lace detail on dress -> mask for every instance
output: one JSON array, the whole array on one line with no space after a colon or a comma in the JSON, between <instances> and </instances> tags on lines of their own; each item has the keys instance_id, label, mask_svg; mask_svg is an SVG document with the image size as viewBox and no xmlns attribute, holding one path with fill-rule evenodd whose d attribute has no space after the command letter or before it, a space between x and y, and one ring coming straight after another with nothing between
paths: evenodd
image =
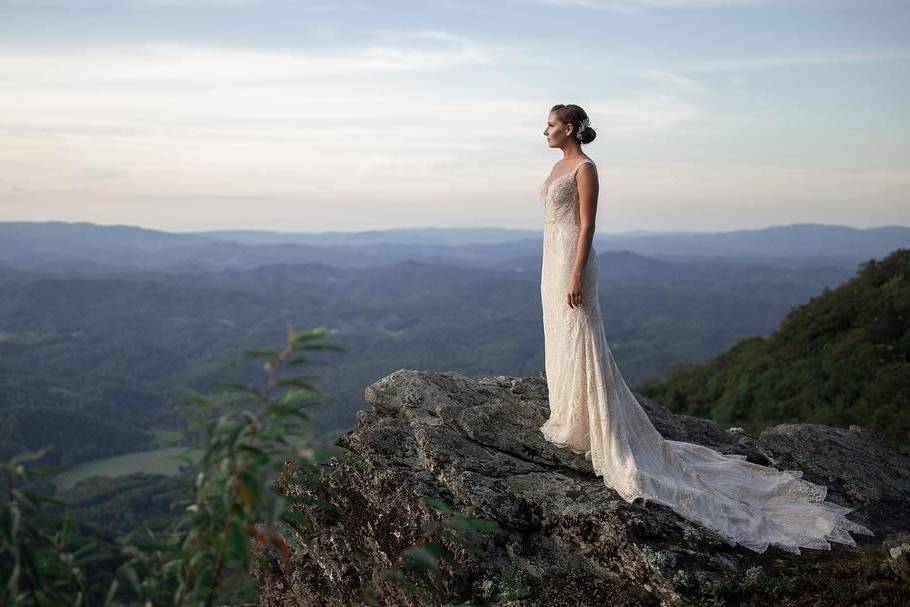
<instances>
[{"instance_id":1,"label":"lace detail on dress","mask_svg":"<svg viewBox=\"0 0 910 607\"><path fill-rule=\"evenodd\" d=\"M575 176L581 165L592 160L585 158L571 171L543 183L540 190L545 213L541 283L546 375L549 392L550 417L540 430L546 440L589 458L596 475L628 502L641 498L668 506L687 519L716 532L731 545L742 545L757 552L764 552L770 544L800 555L800 547L830 549L829 541L856 545L849 532L875 535L870 529L844 518L851 509L825 501L828 488L803 480L801 470L782 471L748 462L743 455L723 453L701 445L662 438L624 381L607 342L599 301L597 283L597 254L592 246L582 274L582 305L572 308L565 301L574 262L580 222Z\"/></svg>"}]
</instances>

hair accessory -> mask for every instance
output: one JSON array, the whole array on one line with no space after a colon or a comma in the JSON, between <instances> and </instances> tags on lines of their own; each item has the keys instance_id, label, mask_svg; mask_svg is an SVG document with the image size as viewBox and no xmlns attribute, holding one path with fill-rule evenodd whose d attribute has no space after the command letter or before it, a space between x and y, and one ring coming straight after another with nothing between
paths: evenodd
<instances>
[{"instance_id":1,"label":"hair accessory","mask_svg":"<svg viewBox=\"0 0 910 607\"><path fill-rule=\"evenodd\" d=\"M585 118L580 122L578 130L576 134L576 138L581 139L581 134L589 125L590 127L590 122L589 118Z\"/></svg>"}]
</instances>

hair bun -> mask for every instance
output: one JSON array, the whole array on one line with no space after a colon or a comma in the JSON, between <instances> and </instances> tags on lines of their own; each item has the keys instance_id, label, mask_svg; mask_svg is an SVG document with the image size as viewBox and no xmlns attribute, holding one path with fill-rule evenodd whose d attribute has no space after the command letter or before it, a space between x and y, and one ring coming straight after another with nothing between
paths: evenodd
<instances>
[{"instance_id":1,"label":"hair bun","mask_svg":"<svg viewBox=\"0 0 910 607\"><path fill-rule=\"evenodd\" d=\"M582 144L587 144L591 142L595 139L596 135L596 131L592 127L588 126L580 134L580 140Z\"/></svg>"}]
</instances>

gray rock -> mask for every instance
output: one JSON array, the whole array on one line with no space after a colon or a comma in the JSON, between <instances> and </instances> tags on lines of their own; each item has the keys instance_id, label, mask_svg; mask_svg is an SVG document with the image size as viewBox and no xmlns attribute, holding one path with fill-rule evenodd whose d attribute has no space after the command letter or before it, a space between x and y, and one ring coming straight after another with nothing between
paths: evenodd
<instances>
[{"instance_id":1,"label":"gray rock","mask_svg":"<svg viewBox=\"0 0 910 607\"><path fill-rule=\"evenodd\" d=\"M359 411L357 427L337 441L349 452L322 465L316 472L325 487L317 489L301 469L288 465L276 484L285 495L319 497L336 507L299 506L315 523L306 548L295 550L285 562L274 552L263 553L270 565L253 569L261 584L261 606L360 605L362 585L381 590L384 605L418 605L381 576L384 569L399 565L397 557L421 536L422 524L442 517L422 502L425 497L444 499L463 513L494 521L507 532L488 541L484 560L455 549L471 575L453 577L445 589L451 602L470 601L477 605L631 605L684 603L703 584L756 568L763 557L785 554L773 547L763 556L740 547L733 548L709 529L690 523L659 503L626 503L593 472L590 461L546 442L537 430L548 417L547 386L542 378L489 377L476 380L458 374L399 370L375 382L364 391L372 411ZM635 395L665 438L701 443L725 452L746 454L751 461L805 471L805 478L830 486L829 500L856 508L851 518L875 530L876 537L856 536L857 543L880 541L885 533L910 529L910 459L885 445L873 432L793 423L766 430L756 442L741 432L727 432L711 421L672 414L652 400ZM836 543L835 550L853 549Z\"/></svg>"},{"instance_id":2,"label":"gray rock","mask_svg":"<svg viewBox=\"0 0 910 607\"><path fill-rule=\"evenodd\" d=\"M827 500L857 509L848 517L872 529L880 540L892 534L910 530L910 458L883 442L880 436L868 428L852 425L847 429L816 424L783 424L764 430L757 440L757 446L777 468L801 470L805 479L828 487Z\"/></svg>"}]
</instances>

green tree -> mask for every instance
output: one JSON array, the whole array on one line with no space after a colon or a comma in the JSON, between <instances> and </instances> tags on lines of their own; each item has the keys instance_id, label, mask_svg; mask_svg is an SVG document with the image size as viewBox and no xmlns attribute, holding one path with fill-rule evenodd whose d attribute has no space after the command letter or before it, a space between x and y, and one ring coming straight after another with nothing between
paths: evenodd
<instances>
[{"instance_id":1,"label":"green tree","mask_svg":"<svg viewBox=\"0 0 910 607\"><path fill-rule=\"evenodd\" d=\"M705 364L672 366L666 381L648 381L637 387L637 391L664 404L673 412L711 418L722 424L741 426L754 434L773 424L805 422L844 426L855 424L874 428L899 449L910 453L910 264L910 249L897 249L881 261L871 260L861 265L857 276L835 289L828 289L808 302L792 309L775 333L766 338L748 337Z\"/></svg>"},{"instance_id":2,"label":"green tree","mask_svg":"<svg viewBox=\"0 0 910 607\"><path fill-rule=\"evenodd\" d=\"M73 518L54 514L48 506L65 504L32 489L30 481L50 475L51 468L30 468L31 463L41 459L52 447L47 447L38 451L23 453L2 464L3 484L0 500L0 604L11 607L25 606L54 607L65 605L76 607L86 603L87 591L85 571L88 564L103 555L98 545L82 537ZM101 604L109 605L117 589L117 582L113 581Z\"/></svg>"},{"instance_id":3,"label":"green tree","mask_svg":"<svg viewBox=\"0 0 910 607\"><path fill-rule=\"evenodd\" d=\"M299 498L285 498L271 484L283 462L290 460L303 469L313 468L317 462L307 448L309 427L306 406L322 402L321 393L314 384L315 376L281 377L282 371L311 362L302 353L327 350L343 351L342 347L320 341L328 332L324 326L300 333L288 325L286 342L282 350L247 350L234 365L261 358L267 377L262 387L217 381L220 392L211 397L187 389L186 398L195 408L184 434L191 436L203 433L202 456L197 460L187 457L186 462L194 471L193 502L164 534L154 534L146 530L129 536L123 545L131 557L121 570L139 599L158 605L210 605L225 598L225 591L236 591L238 579L247 592L255 591L247 574L252 556L249 541L275 545L284 556L290 553L290 545L277 529L278 522L304 528L307 522L287 505Z\"/></svg>"},{"instance_id":4,"label":"green tree","mask_svg":"<svg viewBox=\"0 0 910 607\"><path fill-rule=\"evenodd\" d=\"M320 455L309 448L309 417L307 407L324 401L313 376L282 377L282 372L311 362L304 353L345 349L321 340L329 333L325 327L299 332L289 325L283 349L247 350L233 365L261 359L267 376L261 387L221 381L213 385L220 390L210 397L188 389L185 394L190 414L184 437L198 440L201 458L185 457L191 480L192 503L164 530L140 529L120 538L119 577L101 590L87 588L85 567L94 560L110 557L79 535L70 517L47 516L40 506L49 500L64 508L67 504L19 487L16 481L31 474L26 464L41 458L47 450L20 455L4 465L6 488L0 512L3 535L1 554L4 605L139 605L208 606L229 601L254 601L257 588L248 573L252 560L267 547L275 547L286 563L294 547L292 541L306 542L312 522L296 504L333 508L330 502L313 496L287 497L279 492L273 482L282 466L292 462L307 484L319 483ZM478 557L482 534L500 529L493 523L454 513L448 505L435 499L430 505L448 516L443 521L427 523L423 537L402 555L401 566L387 571L388 578L420 600L442 599L441 580L450 573L463 572L447 543L456 543ZM297 540L289 540L281 532L282 524L291 527ZM363 588L365 601L377 601L376 592Z\"/></svg>"}]
</instances>

